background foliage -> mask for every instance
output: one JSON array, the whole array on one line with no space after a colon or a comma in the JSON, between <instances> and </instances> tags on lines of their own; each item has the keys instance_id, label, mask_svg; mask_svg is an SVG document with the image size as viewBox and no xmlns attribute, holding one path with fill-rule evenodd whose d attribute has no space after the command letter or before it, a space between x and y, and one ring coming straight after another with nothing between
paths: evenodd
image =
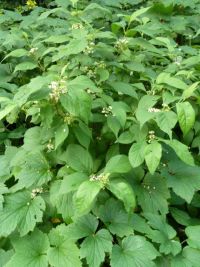
<instances>
[{"instance_id":1,"label":"background foliage","mask_svg":"<svg viewBox=\"0 0 200 267\"><path fill-rule=\"evenodd\" d=\"M13 12L9 2L1 2L0 27L0 152L0 266L13 267L43 267L52 266L59 267L100 266L123 267L199 267L200 257L199 233L200 183L200 124L199 119L200 89L199 85L200 71L199 36L200 4L198 0L167 0L163 1L121 0L98 0L94 1L58 0L37 6L38 3L29 0L26 5L17 6Z\"/></svg>"}]
</instances>

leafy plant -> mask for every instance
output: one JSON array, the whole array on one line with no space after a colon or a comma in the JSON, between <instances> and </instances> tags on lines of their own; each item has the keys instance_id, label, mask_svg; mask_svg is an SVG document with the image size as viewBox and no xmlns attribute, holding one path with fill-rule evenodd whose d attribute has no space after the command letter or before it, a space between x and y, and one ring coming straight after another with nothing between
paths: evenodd
<instances>
[{"instance_id":1,"label":"leafy plant","mask_svg":"<svg viewBox=\"0 0 200 267\"><path fill-rule=\"evenodd\" d=\"M199 104L200 90L199 22L200 4L198 0L168 0L164 1L114 0L79 1L75 0L56 0L39 7L35 1L30 1L14 10L8 10L4 4L0 16L0 59L0 237L0 266L11 267L44 267L53 266L58 267L101 266L124 267L171 266L199 267L200 257L199 232L200 184L200 124L198 118L200 110Z\"/></svg>"}]
</instances>

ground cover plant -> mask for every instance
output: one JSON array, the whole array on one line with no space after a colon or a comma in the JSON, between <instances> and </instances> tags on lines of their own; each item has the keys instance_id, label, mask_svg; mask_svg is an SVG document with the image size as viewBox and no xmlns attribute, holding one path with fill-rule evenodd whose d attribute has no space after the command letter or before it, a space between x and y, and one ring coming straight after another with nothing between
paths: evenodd
<instances>
[{"instance_id":1,"label":"ground cover plant","mask_svg":"<svg viewBox=\"0 0 200 267\"><path fill-rule=\"evenodd\" d=\"M2 1L0 15L0 194L0 266L13 267L77 267L81 266L98 267L200 267L200 192L200 159L199 155L200 143L200 88L199 84L200 72L200 0L167 0L163 1L121 0L74 0L38 1L28 0L26 4L19 1L12 5L9 1Z\"/></svg>"}]
</instances>

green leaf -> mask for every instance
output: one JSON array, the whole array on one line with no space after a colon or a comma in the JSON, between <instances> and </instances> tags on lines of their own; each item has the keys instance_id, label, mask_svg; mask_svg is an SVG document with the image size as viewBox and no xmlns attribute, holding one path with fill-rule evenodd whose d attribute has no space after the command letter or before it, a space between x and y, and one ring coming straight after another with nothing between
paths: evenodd
<instances>
[{"instance_id":1,"label":"green leaf","mask_svg":"<svg viewBox=\"0 0 200 267\"><path fill-rule=\"evenodd\" d=\"M60 145L62 144L67 137L69 133L69 129L67 124L64 124L60 125L60 126L56 128L55 135L55 148L56 150L59 146Z\"/></svg>"},{"instance_id":2,"label":"green leaf","mask_svg":"<svg viewBox=\"0 0 200 267\"><path fill-rule=\"evenodd\" d=\"M185 102L181 103L177 103L176 105L178 117L179 124L182 131L185 136L190 130L193 126L195 122L195 112L192 106L189 102Z\"/></svg>"},{"instance_id":3,"label":"green leaf","mask_svg":"<svg viewBox=\"0 0 200 267\"><path fill-rule=\"evenodd\" d=\"M45 210L45 203L43 199L39 196L38 196L31 200L31 192L17 192L6 196L5 199L4 208L0 212L1 223L0 226L0 236L6 236L12 233L16 229L19 231L21 236L23 236L29 232L33 230L37 222L42 222L43 211Z\"/></svg>"},{"instance_id":4,"label":"green leaf","mask_svg":"<svg viewBox=\"0 0 200 267\"><path fill-rule=\"evenodd\" d=\"M49 164L45 157L40 153L35 153L33 154L28 154L27 158L26 159L24 158L21 166L19 172L17 172L15 176L18 181L18 183L11 188L13 189L17 189L28 188L34 185L35 186L40 186L46 183L52 179L52 173L51 173Z\"/></svg>"},{"instance_id":5,"label":"green leaf","mask_svg":"<svg viewBox=\"0 0 200 267\"><path fill-rule=\"evenodd\" d=\"M129 160L133 168L135 168L139 166L144 162L145 156L145 149L147 145L145 141L141 141L137 143L134 143L131 147L129 151L128 158L129 156Z\"/></svg>"},{"instance_id":6,"label":"green leaf","mask_svg":"<svg viewBox=\"0 0 200 267\"><path fill-rule=\"evenodd\" d=\"M21 71L31 70L36 68L39 66L35 63L31 62L23 62L19 64L15 67L15 68L14 72Z\"/></svg>"},{"instance_id":7,"label":"green leaf","mask_svg":"<svg viewBox=\"0 0 200 267\"><path fill-rule=\"evenodd\" d=\"M104 223L111 233L120 237L128 236L129 235L133 233L133 229L131 221L129 216L125 210L124 211L123 205L121 202L116 200L112 198L109 198L104 204L99 207L96 213L96 214Z\"/></svg>"},{"instance_id":8,"label":"green leaf","mask_svg":"<svg viewBox=\"0 0 200 267\"><path fill-rule=\"evenodd\" d=\"M194 226L188 226L185 230L185 232L188 237L187 242L189 246L196 249L200 249L199 238L200 240L200 226L198 225Z\"/></svg>"},{"instance_id":9,"label":"green leaf","mask_svg":"<svg viewBox=\"0 0 200 267\"><path fill-rule=\"evenodd\" d=\"M48 251L48 260L51 266L58 267L82 267L81 262L79 258L79 250L75 244L62 234L62 228L57 227L56 229L52 229L49 234L50 247Z\"/></svg>"},{"instance_id":10,"label":"green leaf","mask_svg":"<svg viewBox=\"0 0 200 267\"><path fill-rule=\"evenodd\" d=\"M125 173L130 171L131 167L130 163L129 162L128 157L124 155L117 155L113 157L107 162L104 172L107 173Z\"/></svg>"},{"instance_id":11,"label":"green leaf","mask_svg":"<svg viewBox=\"0 0 200 267\"><path fill-rule=\"evenodd\" d=\"M3 194L8 193L8 189L5 184L1 183L0 184L0 210L2 210L3 206L4 199Z\"/></svg>"},{"instance_id":12,"label":"green leaf","mask_svg":"<svg viewBox=\"0 0 200 267\"><path fill-rule=\"evenodd\" d=\"M101 229L96 233L87 237L83 242L81 245L80 254L81 254L81 258L86 258L87 262L90 267L99 267L102 262L104 261L105 257L105 253L110 253L112 249L112 237L109 232L109 231L105 229Z\"/></svg>"},{"instance_id":13,"label":"green leaf","mask_svg":"<svg viewBox=\"0 0 200 267\"><path fill-rule=\"evenodd\" d=\"M5 267L7 262L10 260L14 252L13 250L4 251L3 249L0 249L0 267Z\"/></svg>"},{"instance_id":14,"label":"green leaf","mask_svg":"<svg viewBox=\"0 0 200 267\"><path fill-rule=\"evenodd\" d=\"M150 242L147 241L144 237L135 235L136 236L130 236L123 239L122 242L121 246L117 245L114 245L113 248L111 256L111 267L129 267L127 266L136 267L147 267L147 266L151 267L155 266L153 262L153 261L159 254Z\"/></svg>"},{"instance_id":15,"label":"green leaf","mask_svg":"<svg viewBox=\"0 0 200 267\"><path fill-rule=\"evenodd\" d=\"M188 97L192 96L193 92L198 88L199 82L196 82L192 84L192 85L185 89L182 95L182 98L185 99L190 98Z\"/></svg>"},{"instance_id":16,"label":"green leaf","mask_svg":"<svg viewBox=\"0 0 200 267\"><path fill-rule=\"evenodd\" d=\"M159 251L162 253L167 254L165 255L172 253L174 256L181 252L181 244L178 240L174 240L176 236L176 231L168 224L167 223L165 217L163 216L158 215L150 213L145 213L144 216L148 219L148 223L152 228L157 229L147 234L148 239L149 238L153 240L152 241L157 243L160 244Z\"/></svg>"},{"instance_id":17,"label":"green leaf","mask_svg":"<svg viewBox=\"0 0 200 267\"><path fill-rule=\"evenodd\" d=\"M75 222L72 223L67 226L63 233L69 240L73 240L75 241L84 237L90 236L94 234L98 226L98 222L97 218L93 215L92 214L89 214L85 215L76 219Z\"/></svg>"},{"instance_id":18,"label":"green leaf","mask_svg":"<svg viewBox=\"0 0 200 267\"><path fill-rule=\"evenodd\" d=\"M47 252L49 248L49 243L47 235L38 230L37 230L32 233L32 234L22 238L17 238L13 241L13 245L15 250L15 254L14 255L11 259L6 265L6 267L14 267L19 266L24 267L22 266L36 267L40 266L41 267L48 267Z\"/></svg>"},{"instance_id":19,"label":"green leaf","mask_svg":"<svg viewBox=\"0 0 200 267\"><path fill-rule=\"evenodd\" d=\"M145 175L144 180L142 184L138 183L139 184L135 184L135 192L137 196L139 205L141 205L142 208L144 212L147 212L156 213L160 210L161 214L166 214L168 211L168 203L167 198L168 200L170 196L169 191L167 187L167 183L165 178L156 173L157 174L152 175L148 173L148 174Z\"/></svg>"},{"instance_id":20,"label":"green leaf","mask_svg":"<svg viewBox=\"0 0 200 267\"><path fill-rule=\"evenodd\" d=\"M21 49L17 49L12 51L8 54L6 56L4 59L8 58L9 57L16 57L16 58L24 56L28 54L28 51L24 49L20 48Z\"/></svg>"},{"instance_id":21,"label":"green leaf","mask_svg":"<svg viewBox=\"0 0 200 267\"><path fill-rule=\"evenodd\" d=\"M188 150L188 147L177 140L175 139L173 140L169 140L171 141L166 140L162 140L162 142L163 142L170 146L175 152L180 159L184 162L189 165L194 166L194 160L191 154Z\"/></svg>"},{"instance_id":22,"label":"green leaf","mask_svg":"<svg viewBox=\"0 0 200 267\"><path fill-rule=\"evenodd\" d=\"M192 199L195 192L195 191L200 190L200 178L199 180L200 174L200 168L196 166L189 166L178 160L173 160L173 161L169 163L167 167L163 168L162 174L167 180L168 187L171 187L176 194L187 201L189 203L190 203Z\"/></svg>"},{"instance_id":23,"label":"green leaf","mask_svg":"<svg viewBox=\"0 0 200 267\"><path fill-rule=\"evenodd\" d=\"M66 194L72 191L73 191L77 190L81 183L85 181L86 180L88 180L88 176L86 174L77 172L75 173L70 174L66 176L65 176L61 183L59 193L62 194Z\"/></svg>"},{"instance_id":24,"label":"green leaf","mask_svg":"<svg viewBox=\"0 0 200 267\"><path fill-rule=\"evenodd\" d=\"M122 179L113 179L108 183L107 188L119 199L124 203L125 208L127 212L129 212L133 211L136 205L136 202L134 193L132 188L129 183Z\"/></svg>"},{"instance_id":25,"label":"green leaf","mask_svg":"<svg viewBox=\"0 0 200 267\"><path fill-rule=\"evenodd\" d=\"M157 81L156 79L157 84L161 84L163 83L176 88L179 89L185 90L188 87L186 83L185 83L181 80L177 78L171 77L169 73L163 73L165 72L158 74Z\"/></svg>"},{"instance_id":26,"label":"green leaf","mask_svg":"<svg viewBox=\"0 0 200 267\"><path fill-rule=\"evenodd\" d=\"M0 111L0 121L7 115L16 108L16 105L14 104L9 104L9 105L4 108L4 109Z\"/></svg>"},{"instance_id":27,"label":"green leaf","mask_svg":"<svg viewBox=\"0 0 200 267\"><path fill-rule=\"evenodd\" d=\"M90 211L97 196L102 187L100 183L95 181L84 181L79 187L75 195L74 196L74 204L76 213L76 217L79 217L83 215L88 213Z\"/></svg>"},{"instance_id":28,"label":"green leaf","mask_svg":"<svg viewBox=\"0 0 200 267\"><path fill-rule=\"evenodd\" d=\"M67 164L72 168L77 171L82 172L80 171L91 174L93 169L93 161L91 156L89 152L85 149L79 145L75 144L70 144L68 147L65 155Z\"/></svg>"},{"instance_id":29,"label":"green leaf","mask_svg":"<svg viewBox=\"0 0 200 267\"><path fill-rule=\"evenodd\" d=\"M158 112L156 116L156 121L159 128L163 131L168 134L171 139L172 135L172 130L176 124L177 122L177 114L172 111L168 111L164 112Z\"/></svg>"},{"instance_id":30,"label":"green leaf","mask_svg":"<svg viewBox=\"0 0 200 267\"><path fill-rule=\"evenodd\" d=\"M147 12L150 8L151 7L147 7L145 8L141 8L136 11L133 13L132 14L130 17L129 22L129 24L133 21L137 19L137 16L138 18L141 14L142 15Z\"/></svg>"},{"instance_id":31,"label":"green leaf","mask_svg":"<svg viewBox=\"0 0 200 267\"><path fill-rule=\"evenodd\" d=\"M145 124L144 123L154 118L156 113L147 111L156 104L159 98L159 96L146 95L142 97L139 102L138 107L136 111L136 117L139 122L141 127Z\"/></svg>"},{"instance_id":32,"label":"green leaf","mask_svg":"<svg viewBox=\"0 0 200 267\"><path fill-rule=\"evenodd\" d=\"M153 141L152 143L147 145L145 148L145 161L149 170L151 174L154 174L160 162L160 161L162 154L162 147L157 141Z\"/></svg>"}]
</instances>

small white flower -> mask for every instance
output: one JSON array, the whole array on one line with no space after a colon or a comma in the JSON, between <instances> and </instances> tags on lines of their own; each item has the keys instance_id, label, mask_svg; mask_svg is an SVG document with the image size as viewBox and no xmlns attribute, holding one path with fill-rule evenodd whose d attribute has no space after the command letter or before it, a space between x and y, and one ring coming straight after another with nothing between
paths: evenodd
<instances>
[{"instance_id":1,"label":"small white flower","mask_svg":"<svg viewBox=\"0 0 200 267\"><path fill-rule=\"evenodd\" d=\"M31 48L29 52L30 54L34 54L38 49L36 46L35 48Z\"/></svg>"},{"instance_id":2,"label":"small white flower","mask_svg":"<svg viewBox=\"0 0 200 267\"><path fill-rule=\"evenodd\" d=\"M153 113L160 112L162 110L155 108L150 108L149 107L148 112Z\"/></svg>"},{"instance_id":3,"label":"small white flower","mask_svg":"<svg viewBox=\"0 0 200 267\"><path fill-rule=\"evenodd\" d=\"M74 23L73 25L72 23L71 29L82 29L85 27L80 23Z\"/></svg>"}]
</instances>

